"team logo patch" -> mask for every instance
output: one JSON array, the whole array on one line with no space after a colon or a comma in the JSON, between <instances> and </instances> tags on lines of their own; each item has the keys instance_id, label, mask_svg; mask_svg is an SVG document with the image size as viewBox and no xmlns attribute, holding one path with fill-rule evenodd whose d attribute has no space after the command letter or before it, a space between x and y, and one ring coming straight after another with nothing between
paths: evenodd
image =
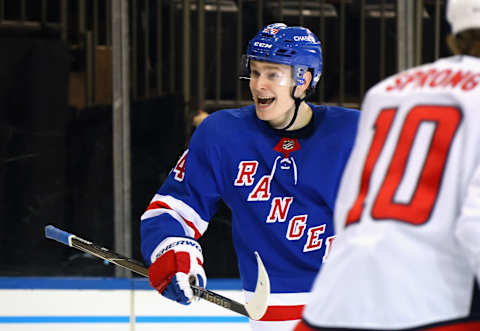
<instances>
[{"instance_id":1,"label":"team logo patch","mask_svg":"<svg viewBox=\"0 0 480 331\"><path fill-rule=\"evenodd\" d=\"M294 148L295 144L294 140L285 140L283 143L282 148L285 150L292 150Z\"/></svg>"},{"instance_id":2,"label":"team logo patch","mask_svg":"<svg viewBox=\"0 0 480 331\"><path fill-rule=\"evenodd\" d=\"M278 28L274 28L268 27L264 29L263 32L263 33L267 33L271 35L275 35L279 30Z\"/></svg>"},{"instance_id":3,"label":"team logo patch","mask_svg":"<svg viewBox=\"0 0 480 331\"><path fill-rule=\"evenodd\" d=\"M280 140L274 148L274 150L283 154L285 158L288 158L290 154L291 153L295 151L300 149L300 146L297 139L289 138L281 138Z\"/></svg>"}]
</instances>

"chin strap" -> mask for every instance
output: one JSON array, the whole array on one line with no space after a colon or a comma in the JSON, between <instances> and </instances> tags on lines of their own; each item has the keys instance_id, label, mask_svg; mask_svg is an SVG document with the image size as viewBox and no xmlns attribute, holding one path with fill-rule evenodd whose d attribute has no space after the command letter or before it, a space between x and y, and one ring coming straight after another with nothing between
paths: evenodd
<instances>
[{"instance_id":1,"label":"chin strap","mask_svg":"<svg viewBox=\"0 0 480 331\"><path fill-rule=\"evenodd\" d=\"M286 130L292 126L295 121L297 117L300 104L307 98L310 92L310 89L308 89L304 98L299 98L295 97L295 94L296 86L294 86L291 93L291 97L294 99L295 105L294 114L289 124L285 127L279 130Z\"/></svg>"}]
</instances>

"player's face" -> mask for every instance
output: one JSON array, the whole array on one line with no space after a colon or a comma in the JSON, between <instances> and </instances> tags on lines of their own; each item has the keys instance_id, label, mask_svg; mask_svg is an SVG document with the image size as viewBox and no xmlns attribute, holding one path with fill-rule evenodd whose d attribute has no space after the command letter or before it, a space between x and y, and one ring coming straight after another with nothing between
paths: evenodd
<instances>
[{"instance_id":1,"label":"player's face","mask_svg":"<svg viewBox=\"0 0 480 331\"><path fill-rule=\"evenodd\" d=\"M292 88L294 83L292 77L292 70L290 66L286 65L252 60L250 63L250 89L256 108L257 117L262 120L267 121L275 128L281 128L287 125L293 115L294 105L294 101L291 97Z\"/></svg>"}]
</instances>

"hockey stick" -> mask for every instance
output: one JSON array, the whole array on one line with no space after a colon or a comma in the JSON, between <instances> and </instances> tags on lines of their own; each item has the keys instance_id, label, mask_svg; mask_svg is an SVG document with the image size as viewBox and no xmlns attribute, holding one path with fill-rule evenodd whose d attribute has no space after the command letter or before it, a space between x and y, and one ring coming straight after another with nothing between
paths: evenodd
<instances>
[{"instance_id":1,"label":"hockey stick","mask_svg":"<svg viewBox=\"0 0 480 331\"><path fill-rule=\"evenodd\" d=\"M194 295L200 298L255 320L259 319L265 314L267 307L267 302L270 290L270 284L268 275L258 253L255 251L258 267L258 277L255 291L251 300L244 305L234 300L225 297L204 288L193 285L191 285ZM90 254L105 260L143 276L148 277L148 269L140 262L124 256L62 230L52 225L45 226L45 237L59 242Z\"/></svg>"}]
</instances>

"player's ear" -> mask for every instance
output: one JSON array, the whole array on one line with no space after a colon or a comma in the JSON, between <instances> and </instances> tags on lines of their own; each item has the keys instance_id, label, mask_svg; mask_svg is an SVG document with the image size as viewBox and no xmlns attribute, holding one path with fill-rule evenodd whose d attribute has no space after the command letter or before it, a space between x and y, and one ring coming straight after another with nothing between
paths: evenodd
<instances>
[{"instance_id":1,"label":"player's ear","mask_svg":"<svg viewBox=\"0 0 480 331\"><path fill-rule=\"evenodd\" d=\"M313 78L312 73L312 72L308 70L308 71L305 72L304 77L304 83L305 89L308 89L310 85Z\"/></svg>"},{"instance_id":2,"label":"player's ear","mask_svg":"<svg viewBox=\"0 0 480 331\"><path fill-rule=\"evenodd\" d=\"M306 71L303 76L304 80L303 84L297 86L297 90L301 90L303 96L304 93L305 94L308 89L313 78L312 74L310 71Z\"/></svg>"}]
</instances>

